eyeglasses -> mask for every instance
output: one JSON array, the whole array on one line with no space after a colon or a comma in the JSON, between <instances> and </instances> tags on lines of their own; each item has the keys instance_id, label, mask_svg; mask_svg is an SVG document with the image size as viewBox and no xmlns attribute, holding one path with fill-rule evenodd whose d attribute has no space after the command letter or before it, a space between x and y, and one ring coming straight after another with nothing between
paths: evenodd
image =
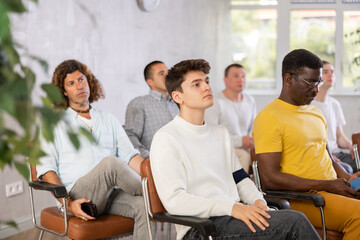
<instances>
[{"instance_id":1,"label":"eyeglasses","mask_svg":"<svg viewBox=\"0 0 360 240\"><path fill-rule=\"evenodd\" d=\"M299 79L307 84L309 89L318 88L322 86L324 82L322 80L314 82L310 82L304 79L299 77L296 73L288 73L291 75L296 76L297 79Z\"/></svg>"}]
</instances>

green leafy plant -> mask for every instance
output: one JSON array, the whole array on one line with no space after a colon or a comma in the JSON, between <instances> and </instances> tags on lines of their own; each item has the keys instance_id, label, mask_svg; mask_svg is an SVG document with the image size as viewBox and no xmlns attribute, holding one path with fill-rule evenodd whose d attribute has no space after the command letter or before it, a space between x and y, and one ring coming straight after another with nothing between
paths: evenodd
<instances>
[{"instance_id":1,"label":"green leafy plant","mask_svg":"<svg viewBox=\"0 0 360 240\"><path fill-rule=\"evenodd\" d=\"M11 28L10 14L21 14L27 11L21 0L0 0L0 103L0 170L2 171L6 166L15 167L20 174L28 181L30 174L28 164L37 164L39 157L44 155L40 147L40 133L46 141L53 141L54 137L53 130L55 126L62 118L64 111L56 111L53 107L53 103L63 103L64 99L59 89L55 86L51 84L42 84L41 87L44 92L41 105L35 105L32 100L32 92L35 86L36 76L32 70L28 67L23 65L17 50L21 48L26 55L41 65L44 71L48 70L47 62L37 57L29 55L25 49L13 40ZM80 148L79 133L69 128L67 131L70 140L76 149ZM91 141L94 141L91 134L84 129L80 129L80 134L86 137ZM5 222L0 222L13 227L17 227L16 222L10 220ZM36 3L38 0L30 0Z\"/></svg>"},{"instance_id":2,"label":"green leafy plant","mask_svg":"<svg viewBox=\"0 0 360 240\"><path fill-rule=\"evenodd\" d=\"M9 15L15 13L20 14L26 11L26 10L21 0L2 0L0 3L0 20L1 24L0 33L0 169L3 169L7 165L14 167L23 175L25 179L29 179L29 171L27 165L27 161L31 163L36 164L37 159L43 154L40 148L39 138L40 126L44 136L49 141L53 141L52 129L61 118L62 112L53 110L52 106L52 102L63 102L61 94L57 88L50 84L45 84L41 85L46 95L42 98L43 106L35 106L32 101L32 93L35 83L36 76L31 69L21 63L16 47L20 48L21 46L13 41L11 30L11 23ZM47 66L46 62L36 57L31 57L34 59L47 71ZM28 161L24 159L27 156Z\"/></svg>"},{"instance_id":3,"label":"green leafy plant","mask_svg":"<svg viewBox=\"0 0 360 240\"><path fill-rule=\"evenodd\" d=\"M62 103L63 99L58 88L50 84L44 84L41 86L44 91L45 95L42 99L43 104L39 106L35 106L32 101L32 93L35 83L36 77L32 70L21 63L19 55L16 48L21 48L21 46L13 41L11 30L10 14L20 14L25 12L26 10L21 0L0 0L0 107L0 170L3 170L5 166L15 167L20 174L27 180L29 180L29 173L28 164L36 164L39 158L43 153L40 147L39 137L41 131L46 141L54 141L53 129L56 124L61 118L63 113L59 111L53 111L52 102ZM46 62L36 57L29 56L40 64L46 72L48 67ZM8 220L0 223L17 228L16 221ZM38 2L36 0L31 1Z\"/></svg>"}]
</instances>

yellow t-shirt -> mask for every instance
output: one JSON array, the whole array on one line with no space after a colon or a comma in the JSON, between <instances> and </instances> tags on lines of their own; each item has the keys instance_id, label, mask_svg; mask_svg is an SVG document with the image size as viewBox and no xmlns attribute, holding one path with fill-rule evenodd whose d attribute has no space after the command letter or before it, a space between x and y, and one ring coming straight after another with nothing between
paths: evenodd
<instances>
[{"instance_id":1,"label":"yellow t-shirt","mask_svg":"<svg viewBox=\"0 0 360 240\"><path fill-rule=\"evenodd\" d=\"M311 105L297 106L287 103L279 99L276 99L264 108L257 116L254 123L253 136L255 144L255 149L257 154L261 153L282 152L279 172L286 173L309 179L326 180L336 179L337 175L333 167L332 162L326 149L327 137L327 128L326 121L319 109Z\"/></svg>"}]
</instances>

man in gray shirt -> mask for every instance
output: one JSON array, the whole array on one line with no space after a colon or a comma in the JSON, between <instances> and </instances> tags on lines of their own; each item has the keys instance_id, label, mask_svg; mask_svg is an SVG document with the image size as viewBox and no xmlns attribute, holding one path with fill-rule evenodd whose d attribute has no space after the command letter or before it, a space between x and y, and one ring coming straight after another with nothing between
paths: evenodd
<instances>
[{"instance_id":1,"label":"man in gray shirt","mask_svg":"<svg viewBox=\"0 0 360 240\"><path fill-rule=\"evenodd\" d=\"M139 150L141 155L144 159L149 157L149 151L152 139L156 131L173 119L179 112L179 108L169 96L166 90L165 83L165 77L167 74L168 68L162 61L153 61L146 66L144 70L144 76L145 80L150 87L150 91L148 95L137 97L130 102L127 107L124 128L130 140L135 148Z\"/></svg>"}]
</instances>

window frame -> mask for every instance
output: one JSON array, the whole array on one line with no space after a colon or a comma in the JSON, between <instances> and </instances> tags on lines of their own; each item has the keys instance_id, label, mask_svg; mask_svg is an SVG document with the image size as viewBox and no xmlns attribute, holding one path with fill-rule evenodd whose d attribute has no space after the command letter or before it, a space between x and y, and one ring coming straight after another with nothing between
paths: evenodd
<instances>
[{"instance_id":1,"label":"window frame","mask_svg":"<svg viewBox=\"0 0 360 240\"><path fill-rule=\"evenodd\" d=\"M343 42L344 36L343 29L344 11L360 11L360 3L344 3L340 0L337 0L336 3L292 3L288 0L279 0L277 5L231 5L231 10L236 9L246 10L269 9L277 9L277 27L276 34L277 32L276 51L276 66L275 81L276 87L273 89L258 89L250 88L246 91L254 95L273 95L280 92L282 87L281 67L283 58L290 50L290 12L293 10L315 9L319 10L328 9L332 9L336 11L335 22L335 62L333 63L335 70L336 83L332 90L331 89L332 95L359 95L360 89L356 87L345 88L342 83L342 64L344 55L343 48L344 40Z\"/></svg>"}]
</instances>

